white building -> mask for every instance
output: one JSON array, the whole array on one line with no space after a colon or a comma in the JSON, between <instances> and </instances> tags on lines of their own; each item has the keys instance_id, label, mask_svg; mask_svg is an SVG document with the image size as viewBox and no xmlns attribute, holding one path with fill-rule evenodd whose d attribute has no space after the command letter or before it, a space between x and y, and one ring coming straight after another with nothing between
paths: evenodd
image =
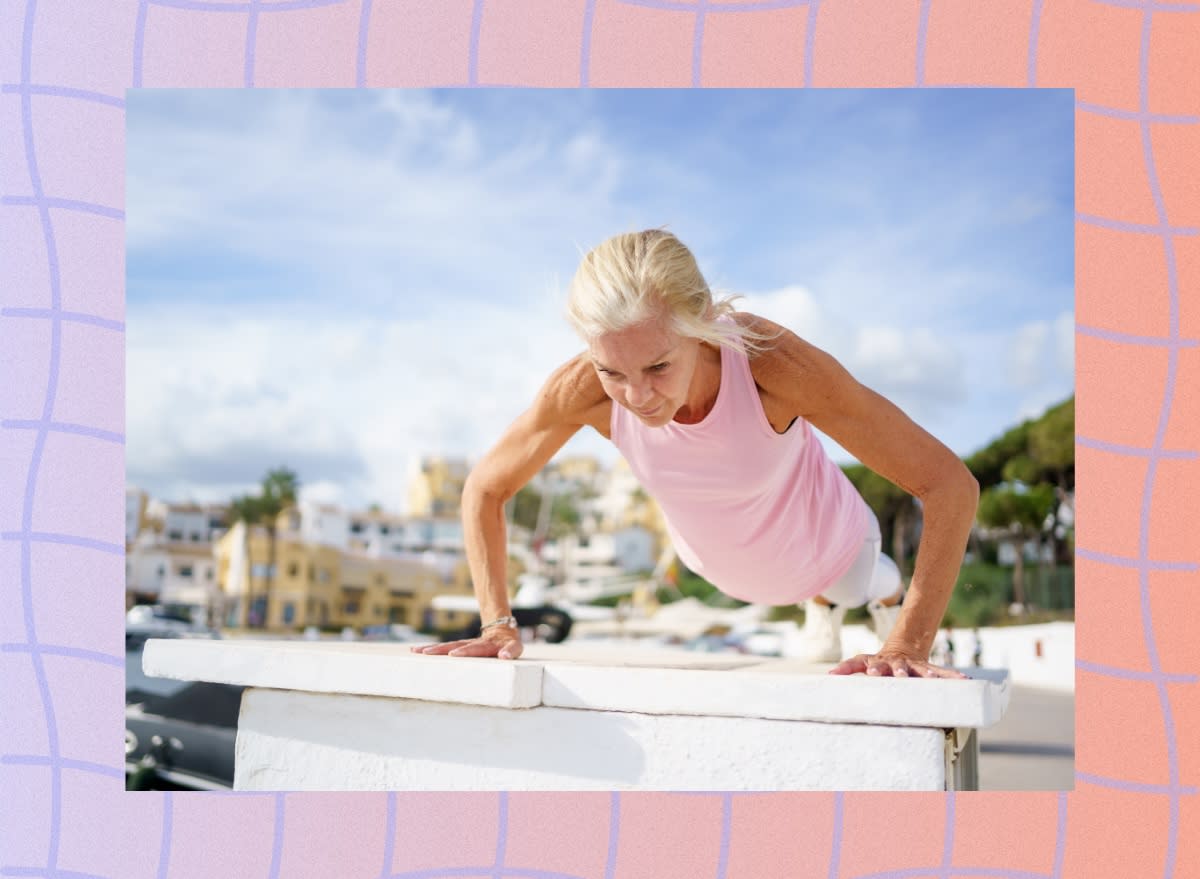
<instances>
[{"instance_id":1,"label":"white building","mask_svg":"<svg viewBox=\"0 0 1200 879\"><path fill-rule=\"evenodd\" d=\"M132 486L127 486L125 500L125 541L127 546L133 543L142 529L146 520L146 516L148 497L145 492Z\"/></svg>"}]
</instances>

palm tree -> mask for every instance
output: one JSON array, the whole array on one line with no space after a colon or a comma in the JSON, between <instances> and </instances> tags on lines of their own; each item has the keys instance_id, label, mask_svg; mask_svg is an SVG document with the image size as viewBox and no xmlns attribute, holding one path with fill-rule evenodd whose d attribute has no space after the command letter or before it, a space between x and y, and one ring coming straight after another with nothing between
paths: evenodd
<instances>
[{"instance_id":1,"label":"palm tree","mask_svg":"<svg viewBox=\"0 0 1200 879\"><path fill-rule=\"evenodd\" d=\"M266 528L269 548L263 611L261 625L265 626L269 616L269 603L274 581L276 562L276 519L284 509L295 504L299 486L297 474L285 466L269 469L261 481L259 494L255 495L244 495L234 499L230 505L235 519L245 523L243 535L245 557L249 559L249 541L250 527L256 524L263 524ZM253 575L247 581L241 616L242 626L249 626L253 593Z\"/></svg>"}]
</instances>

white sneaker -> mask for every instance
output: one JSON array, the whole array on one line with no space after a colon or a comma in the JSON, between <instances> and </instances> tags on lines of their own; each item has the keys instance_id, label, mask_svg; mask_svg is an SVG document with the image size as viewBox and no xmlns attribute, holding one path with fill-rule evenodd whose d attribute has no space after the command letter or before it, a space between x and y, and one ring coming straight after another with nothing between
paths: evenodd
<instances>
[{"instance_id":1,"label":"white sneaker","mask_svg":"<svg viewBox=\"0 0 1200 879\"><path fill-rule=\"evenodd\" d=\"M843 606L829 606L820 604L808 599L805 603L805 623L796 640L785 647L787 657L799 659L813 663L840 662L842 658L841 627L847 608Z\"/></svg>"},{"instance_id":2,"label":"white sneaker","mask_svg":"<svg viewBox=\"0 0 1200 879\"><path fill-rule=\"evenodd\" d=\"M901 612L901 605L884 605L880 600L873 600L866 605L870 614L870 619L866 625L871 628L882 643L886 641L895 625Z\"/></svg>"}]
</instances>

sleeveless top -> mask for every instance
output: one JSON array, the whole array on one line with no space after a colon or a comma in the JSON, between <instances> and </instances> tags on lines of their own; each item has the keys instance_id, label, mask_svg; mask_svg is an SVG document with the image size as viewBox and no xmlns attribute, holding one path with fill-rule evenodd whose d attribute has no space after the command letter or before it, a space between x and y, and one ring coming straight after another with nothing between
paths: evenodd
<instances>
[{"instance_id":1,"label":"sleeveless top","mask_svg":"<svg viewBox=\"0 0 1200 879\"><path fill-rule=\"evenodd\" d=\"M723 592L746 602L780 605L796 603L818 594L848 570L866 539L870 510L850 481L829 458L806 420L798 417L784 434L777 434L766 417L745 351L721 345L721 380L715 406L699 424L670 423L660 428L648 427L618 402L612 402L611 438L646 491L657 500L665 516L668 532L680 560Z\"/></svg>"}]
</instances>

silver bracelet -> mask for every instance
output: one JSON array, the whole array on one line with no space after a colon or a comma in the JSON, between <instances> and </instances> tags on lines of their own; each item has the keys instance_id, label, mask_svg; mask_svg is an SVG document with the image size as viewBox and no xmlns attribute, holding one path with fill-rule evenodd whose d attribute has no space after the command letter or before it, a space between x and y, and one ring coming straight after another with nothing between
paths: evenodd
<instances>
[{"instance_id":1,"label":"silver bracelet","mask_svg":"<svg viewBox=\"0 0 1200 879\"><path fill-rule=\"evenodd\" d=\"M497 626L507 626L514 629L518 628L517 619L513 616L509 615L500 617L488 623L481 626L481 633L485 630Z\"/></svg>"}]
</instances>

